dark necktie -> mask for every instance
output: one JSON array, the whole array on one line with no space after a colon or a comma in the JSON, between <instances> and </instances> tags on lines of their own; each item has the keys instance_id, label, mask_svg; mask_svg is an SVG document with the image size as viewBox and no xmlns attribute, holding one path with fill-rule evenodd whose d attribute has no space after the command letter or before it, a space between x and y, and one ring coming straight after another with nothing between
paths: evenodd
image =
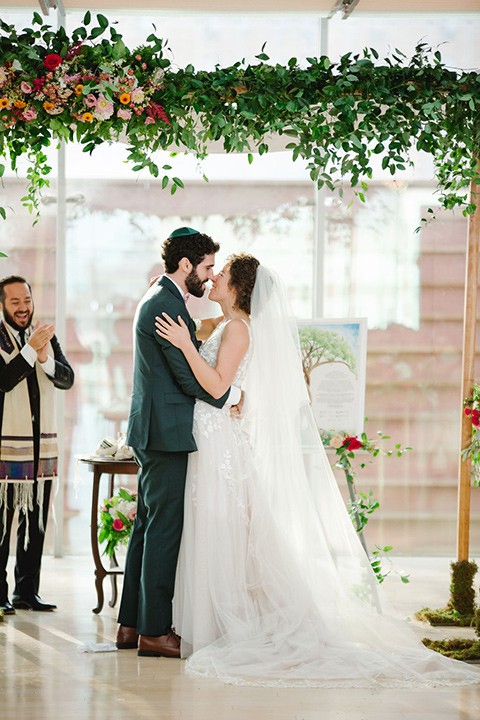
<instances>
[{"instance_id":1,"label":"dark necktie","mask_svg":"<svg viewBox=\"0 0 480 720\"><path fill-rule=\"evenodd\" d=\"M25 329L20 329L19 331L19 335L20 347L23 347L25 344L25 333L26 333Z\"/></svg>"}]
</instances>

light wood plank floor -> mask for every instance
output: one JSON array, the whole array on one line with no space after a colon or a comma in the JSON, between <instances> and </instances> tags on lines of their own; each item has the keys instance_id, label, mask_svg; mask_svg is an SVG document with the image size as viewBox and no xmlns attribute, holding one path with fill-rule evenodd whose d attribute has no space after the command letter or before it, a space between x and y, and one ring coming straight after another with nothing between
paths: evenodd
<instances>
[{"instance_id":1,"label":"light wood plank floor","mask_svg":"<svg viewBox=\"0 0 480 720\"><path fill-rule=\"evenodd\" d=\"M96 603L93 575L93 563L88 554L61 558L44 557L41 593L43 600L57 602L58 610L52 613L18 612L0 624L0 719L5 720L60 720L71 718L82 720L132 719L225 720L378 720L478 720L480 716L480 687L369 691L365 690L283 689L234 687L216 681L193 678L185 673L183 661L158 658L138 658L135 651L88 654L78 652L77 647L85 642L114 643L116 628L116 610L106 606L98 616L90 612ZM396 576L388 577L385 587L397 616L407 618L422 606L442 607L448 599L450 578L449 558L394 558L395 565L411 573L411 583L404 586ZM430 629L415 621L410 621L419 636L457 636L459 632L453 629ZM8 577L13 578L13 565L10 561ZM108 600L110 585L108 580L104 584ZM467 630L462 636L473 636L473 631Z\"/></svg>"}]
</instances>

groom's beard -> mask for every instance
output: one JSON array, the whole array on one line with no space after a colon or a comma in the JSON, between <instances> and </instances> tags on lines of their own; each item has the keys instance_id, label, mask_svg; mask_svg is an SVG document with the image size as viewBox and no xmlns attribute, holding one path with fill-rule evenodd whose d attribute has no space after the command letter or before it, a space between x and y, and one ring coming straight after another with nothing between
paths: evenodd
<instances>
[{"instance_id":1,"label":"groom's beard","mask_svg":"<svg viewBox=\"0 0 480 720\"><path fill-rule=\"evenodd\" d=\"M185 285L187 289L190 294L196 297L202 297L205 291L205 284L206 280L204 281L201 280L197 273L196 268L193 268L190 273L185 279Z\"/></svg>"}]
</instances>

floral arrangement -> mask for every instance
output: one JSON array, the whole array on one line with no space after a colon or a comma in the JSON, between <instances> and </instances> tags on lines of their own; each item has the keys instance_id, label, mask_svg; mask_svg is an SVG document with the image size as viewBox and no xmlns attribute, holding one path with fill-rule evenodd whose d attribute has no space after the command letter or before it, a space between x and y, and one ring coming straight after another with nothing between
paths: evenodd
<instances>
[{"instance_id":1,"label":"floral arrangement","mask_svg":"<svg viewBox=\"0 0 480 720\"><path fill-rule=\"evenodd\" d=\"M375 439L369 439L364 431L359 438L342 431L320 430L321 438L324 446L335 450L337 458L334 467L343 470L350 489L350 499L347 503L348 512L357 532L361 533L367 524L371 514L380 507L379 501L373 497L373 492L370 488L367 493L356 491L355 480L357 467L364 468L368 462L362 461L356 466L351 462L355 460L355 451L372 454L373 459L381 453L389 457L395 454L399 457L412 448L401 449L401 444L396 444L394 449L384 450L378 446L378 442L390 439L389 435L385 435L380 431L376 431L379 437ZM383 571L381 557L392 550L393 546L377 547L372 553L371 566L381 584L392 570ZM408 576L400 571L399 575L403 583L409 583Z\"/></svg>"},{"instance_id":2,"label":"floral arrangement","mask_svg":"<svg viewBox=\"0 0 480 720\"><path fill-rule=\"evenodd\" d=\"M480 386L476 380L473 386L473 390L472 397L464 399L464 411L465 415L470 416L472 424L472 435L470 444L462 450L461 454L464 461L471 456L472 464L472 477L474 486L480 486Z\"/></svg>"},{"instance_id":3,"label":"floral arrangement","mask_svg":"<svg viewBox=\"0 0 480 720\"><path fill-rule=\"evenodd\" d=\"M128 142L128 159L136 172L145 168L156 178L161 171L154 160L157 149L185 149L203 158L211 141L221 141L225 152L247 152L249 162L253 161L252 147L260 154L268 152L270 135L288 135L293 160L304 159L313 183L340 193L346 180L362 202L373 174L375 157L381 157L382 168L394 175L411 163L411 149L423 150L433 156L440 193L439 202L446 210L460 205L465 215L476 211L467 191L469 183L478 181L480 95L478 91L479 72L455 71L443 64L440 53L419 42L410 60L397 49L380 65L378 52L371 47L358 54L347 53L334 63L326 56L307 58L303 68L294 57L285 65L271 64L263 46L252 65L239 60L230 66L196 71L192 65L173 69L165 42L152 33L140 47L128 50L121 35L103 14L96 14L96 25L89 11L69 37L63 27L55 31L35 12L31 27L18 31L0 19L0 157L9 157L12 170L16 170L18 157L25 156L30 162L27 193L23 199L30 212L38 208L39 195L50 171L44 151L52 139L77 140L89 154L97 145L123 138ZM173 194L183 181L169 175L171 165L163 165L162 189L169 185ZM0 206L0 216L6 218L6 209ZM0 178L6 169L0 162Z\"/></svg>"},{"instance_id":4,"label":"floral arrangement","mask_svg":"<svg viewBox=\"0 0 480 720\"><path fill-rule=\"evenodd\" d=\"M25 151L33 165L29 173L31 185L24 201L30 204L30 212L38 204L34 193L48 182L41 178L51 170L46 164L46 156L35 148L49 146L50 135L67 140L77 139L83 143L85 151L90 152L103 141L116 141L123 131L139 149L132 148L130 160L138 161L147 160L141 145L151 150L162 127L171 124L163 103L164 74L171 61L163 57L163 42L151 34L145 45L133 51L127 49L118 33L111 27L111 42L89 43L107 29L109 22L103 15L97 15L98 26L88 34L85 27L76 28L70 40L62 27L55 34L36 12L32 24L42 25L41 30L25 29L20 36L0 19L0 29L9 34L9 39L0 37L0 154L4 154L7 144L15 170L17 157ZM84 18L85 26L91 23L91 15L88 11ZM158 168L152 164L150 170L158 176ZM183 184L176 178L174 189ZM4 166L0 166L0 176L4 171ZM0 209L0 213L5 219L5 212Z\"/></svg>"},{"instance_id":5,"label":"floral arrangement","mask_svg":"<svg viewBox=\"0 0 480 720\"><path fill-rule=\"evenodd\" d=\"M104 500L104 506L100 508L99 539L100 543L106 542L106 546L103 554L107 554L111 559L118 544L127 545L137 510L137 492L120 488L117 494L108 500Z\"/></svg>"}]
</instances>

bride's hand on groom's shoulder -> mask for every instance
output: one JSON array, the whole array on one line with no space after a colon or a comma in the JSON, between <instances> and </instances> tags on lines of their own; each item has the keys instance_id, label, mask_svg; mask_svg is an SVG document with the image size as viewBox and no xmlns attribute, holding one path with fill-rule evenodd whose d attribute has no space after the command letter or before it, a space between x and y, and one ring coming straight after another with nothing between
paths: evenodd
<instances>
[{"instance_id":1,"label":"bride's hand on groom's shoulder","mask_svg":"<svg viewBox=\"0 0 480 720\"><path fill-rule=\"evenodd\" d=\"M156 333L162 338L167 340L176 347L182 350L187 350L192 343L189 330L183 319L179 315L177 319L179 322L175 322L167 313L163 312L162 317L156 316L155 321Z\"/></svg>"},{"instance_id":2,"label":"bride's hand on groom's shoulder","mask_svg":"<svg viewBox=\"0 0 480 720\"><path fill-rule=\"evenodd\" d=\"M150 277L149 284L149 288L157 282L162 276L163 275L158 275L151 278Z\"/></svg>"}]
</instances>

